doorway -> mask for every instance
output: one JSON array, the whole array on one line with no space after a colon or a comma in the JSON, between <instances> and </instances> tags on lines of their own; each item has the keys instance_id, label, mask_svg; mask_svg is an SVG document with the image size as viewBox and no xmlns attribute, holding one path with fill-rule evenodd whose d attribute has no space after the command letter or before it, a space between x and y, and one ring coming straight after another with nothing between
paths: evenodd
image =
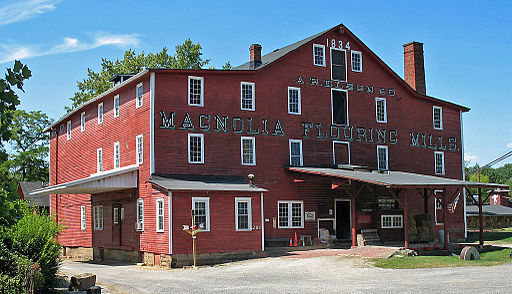
<instances>
[{"instance_id":1,"label":"doorway","mask_svg":"<svg viewBox=\"0 0 512 294\"><path fill-rule=\"evenodd\" d=\"M335 199L335 226L336 238L339 240L351 240L351 201L349 200Z\"/></svg>"},{"instance_id":2,"label":"doorway","mask_svg":"<svg viewBox=\"0 0 512 294\"><path fill-rule=\"evenodd\" d=\"M113 208L112 215L112 244L115 245L120 246L121 244L121 231L122 223L121 212L122 208L120 203L114 203L112 207Z\"/></svg>"}]
</instances>

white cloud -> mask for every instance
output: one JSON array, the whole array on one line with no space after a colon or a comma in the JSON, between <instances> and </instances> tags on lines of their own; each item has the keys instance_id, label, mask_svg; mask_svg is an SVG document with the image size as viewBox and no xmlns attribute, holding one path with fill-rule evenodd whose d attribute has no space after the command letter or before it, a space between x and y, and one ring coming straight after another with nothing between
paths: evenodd
<instances>
[{"instance_id":1,"label":"white cloud","mask_svg":"<svg viewBox=\"0 0 512 294\"><path fill-rule=\"evenodd\" d=\"M512 148L512 142L511 142L507 144L506 147L508 148Z\"/></svg>"},{"instance_id":2,"label":"white cloud","mask_svg":"<svg viewBox=\"0 0 512 294\"><path fill-rule=\"evenodd\" d=\"M472 163L476 163L476 161L480 160L480 157L476 155L469 153L464 153L464 161L468 161Z\"/></svg>"},{"instance_id":3,"label":"white cloud","mask_svg":"<svg viewBox=\"0 0 512 294\"><path fill-rule=\"evenodd\" d=\"M0 44L0 63L8 62L17 59L24 59L34 57L82 51L89 50L104 46L116 46L122 48L131 47L129 46L137 47L140 41L137 34L114 34L106 32L96 32L88 34L92 39L88 42L83 42L76 38L66 37L59 43L53 46L43 45L36 45L4 44Z\"/></svg>"},{"instance_id":4,"label":"white cloud","mask_svg":"<svg viewBox=\"0 0 512 294\"><path fill-rule=\"evenodd\" d=\"M0 7L0 26L21 21L27 19L36 15L45 13L55 9L57 4L61 0L26 0L24 1L14 1L11 3L1 6Z\"/></svg>"}]
</instances>

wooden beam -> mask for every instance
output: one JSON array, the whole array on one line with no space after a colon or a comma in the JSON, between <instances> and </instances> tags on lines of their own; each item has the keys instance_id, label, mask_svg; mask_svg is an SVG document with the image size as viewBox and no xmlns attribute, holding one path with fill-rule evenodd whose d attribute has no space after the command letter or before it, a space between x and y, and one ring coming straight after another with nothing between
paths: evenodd
<instances>
[{"instance_id":1,"label":"wooden beam","mask_svg":"<svg viewBox=\"0 0 512 294\"><path fill-rule=\"evenodd\" d=\"M484 244L483 225L483 210L482 205L483 205L481 189L482 188L478 188L478 195L479 195L478 199L479 217L479 244L481 248Z\"/></svg>"},{"instance_id":2,"label":"wooden beam","mask_svg":"<svg viewBox=\"0 0 512 294\"><path fill-rule=\"evenodd\" d=\"M408 216L408 207L407 194L407 190L404 190L404 194L403 192L404 198L404 239L404 243L406 249L409 249L409 235Z\"/></svg>"},{"instance_id":3,"label":"wooden beam","mask_svg":"<svg viewBox=\"0 0 512 294\"><path fill-rule=\"evenodd\" d=\"M443 229L444 233L443 240L444 238L444 243L443 245L444 249L448 249L448 242L449 244L448 235L448 224L447 209L446 194L446 190L444 190L442 194L442 198L443 218Z\"/></svg>"},{"instance_id":4,"label":"wooden beam","mask_svg":"<svg viewBox=\"0 0 512 294\"><path fill-rule=\"evenodd\" d=\"M362 187L356 192L355 185L352 186L351 204L351 208L352 226L352 245L351 249L357 247L357 231L356 233L357 226L356 207L356 202L357 194L361 191Z\"/></svg>"}]
</instances>

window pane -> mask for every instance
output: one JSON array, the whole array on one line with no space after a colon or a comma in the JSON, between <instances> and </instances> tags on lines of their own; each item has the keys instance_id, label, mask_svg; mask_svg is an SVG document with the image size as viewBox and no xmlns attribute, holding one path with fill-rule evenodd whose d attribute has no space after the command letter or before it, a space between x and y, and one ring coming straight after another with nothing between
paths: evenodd
<instances>
[{"instance_id":1,"label":"window pane","mask_svg":"<svg viewBox=\"0 0 512 294\"><path fill-rule=\"evenodd\" d=\"M332 76L334 80L344 81L346 80L345 73L345 53L344 51L336 50L331 50L332 58Z\"/></svg>"},{"instance_id":2,"label":"window pane","mask_svg":"<svg viewBox=\"0 0 512 294\"><path fill-rule=\"evenodd\" d=\"M189 103L192 105L201 105L201 96L202 90L201 83L202 79L195 79L191 78L190 81L190 92Z\"/></svg>"},{"instance_id":3,"label":"window pane","mask_svg":"<svg viewBox=\"0 0 512 294\"><path fill-rule=\"evenodd\" d=\"M194 211L195 223L198 227L199 226L202 224L205 229L207 225L206 218L206 202L204 201L196 201L194 204Z\"/></svg>"},{"instance_id":4,"label":"window pane","mask_svg":"<svg viewBox=\"0 0 512 294\"><path fill-rule=\"evenodd\" d=\"M291 142L290 147L290 165L293 166L301 166L301 143L299 142Z\"/></svg>"},{"instance_id":5,"label":"window pane","mask_svg":"<svg viewBox=\"0 0 512 294\"><path fill-rule=\"evenodd\" d=\"M333 103L332 108L333 106L332 112L333 110L333 122L336 124L347 124L347 108L346 93L341 91L332 91Z\"/></svg>"},{"instance_id":6,"label":"window pane","mask_svg":"<svg viewBox=\"0 0 512 294\"><path fill-rule=\"evenodd\" d=\"M319 46L315 46L313 47L314 51L314 64L317 65L324 65L324 48Z\"/></svg>"},{"instance_id":7,"label":"window pane","mask_svg":"<svg viewBox=\"0 0 512 294\"><path fill-rule=\"evenodd\" d=\"M302 224L302 203L292 203L292 227L300 227Z\"/></svg>"},{"instance_id":8,"label":"window pane","mask_svg":"<svg viewBox=\"0 0 512 294\"><path fill-rule=\"evenodd\" d=\"M253 97L252 93L253 89L253 86L249 84L242 84L242 109L253 109Z\"/></svg>"},{"instance_id":9,"label":"window pane","mask_svg":"<svg viewBox=\"0 0 512 294\"><path fill-rule=\"evenodd\" d=\"M289 112L292 113L299 113L299 105L300 101L299 100L299 91L296 89L289 89L289 94L288 92L289 100Z\"/></svg>"},{"instance_id":10,"label":"window pane","mask_svg":"<svg viewBox=\"0 0 512 294\"><path fill-rule=\"evenodd\" d=\"M190 151L189 149L190 155L190 161L193 162L202 162L202 137L200 136L190 136Z\"/></svg>"},{"instance_id":11,"label":"window pane","mask_svg":"<svg viewBox=\"0 0 512 294\"><path fill-rule=\"evenodd\" d=\"M249 139L242 139L242 152L243 156L242 160L243 164L254 164L254 151L253 140Z\"/></svg>"},{"instance_id":12,"label":"window pane","mask_svg":"<svg viewBox=\"0 0 512 294\"><path fill-rule=\"evenodd\" d=\"M387 155L386 148L378 148L378 168L381 169L387 169Z\"/></svg>"},{"instance_id":13,"label":"window pane","mask_svg":"<svg viewBox=\"0 0 512 294\"><path fill-rule=\"evenodd\" d=\"M246 201L241 201L237 202L238 225L238 229L249 229L249 219L248 202Z\"/></svg>"},{"instance_id":14,"label":"window pane","mask_svg":"<svg viewBox=\"0 0 512 294\"><path fill-rule=\"evenodd\" d=\"M288 203L279 203L279 209L278 207L279 213L279 226L282 227L287 227L289 226L288 215Z\"/></svg>"}]
</instances>

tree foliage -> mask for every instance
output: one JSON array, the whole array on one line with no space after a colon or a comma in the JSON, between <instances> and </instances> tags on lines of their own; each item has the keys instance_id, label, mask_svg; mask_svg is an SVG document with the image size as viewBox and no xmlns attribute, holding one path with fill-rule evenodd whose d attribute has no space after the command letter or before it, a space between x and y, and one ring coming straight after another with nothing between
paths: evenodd
<instances>
[{"instance_id":1,"label":"tree foliage","mask_svg":"<svg viewBox=\"0 0 512 294\"><path fill-rule=\"evenodd\" d=\"M210 60L203 60L201 51L202 47L199 43L195 44L188 38L183 44L176 46L174 55L169 55L166 47L156 54L143 52L137 55L132 49L126 51L122 60L117 59L115 62L102 57L100 72L95 72L89 68L87 78L80 82L77 82L78 90L71 99L72 105L66 108L67 111L71 111L80 105L109 89L112 84L109 80L117 74L128 73L136 73L145 68L164 68L187 69L199 69L208 64Z\"/></svg>"}]
</instances>

